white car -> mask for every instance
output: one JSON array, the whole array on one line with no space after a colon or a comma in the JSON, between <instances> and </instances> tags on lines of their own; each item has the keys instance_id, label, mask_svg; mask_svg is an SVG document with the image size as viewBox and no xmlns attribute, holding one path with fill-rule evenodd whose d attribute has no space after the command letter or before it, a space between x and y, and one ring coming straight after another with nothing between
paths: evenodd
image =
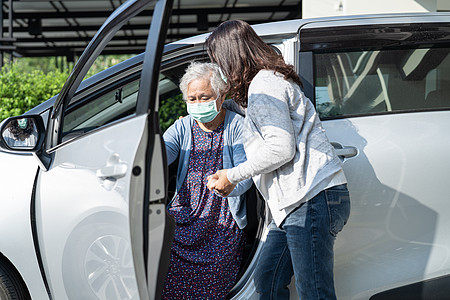
<instances>
[{"instance_id":1,"label":"white car","mask_svg":"<svg viewBox=\"0 0 450 300\"><path fill-rule=\"evenodd\" d=\"M23 115L5 120L1 125L0 158L2 169L0 178L0 299L159 299L169 258L174 223L166 213L165 204L171 196L173 171L167 168L164 144L159 123L158 108L161 101L179 94L178 81L191 60L208 60L204 45L206 34L163 46L172 4L171 0L158 0L155 6L146 52L82 81L97 56L120 27L152 1L126 1L107 21L84 52L59 95L52 98ZM335 248L335 281L338 299L448 299L450 292L450 207L449 203L450 132L450 13L428 13L339 17L279 22L254 26L258 34L294 65L303 80L305 93L315 104L328 135L343 161L351 197L352 206L350 220L337 238ZM253 271L267 233L266 226L270 218L258 193L253 187L248 194L247 205L249 224L246 229L249 240L245 250L245 261L229 299L257 299L253 281ZM29 128L20 137L13 128ZM291 287L291 297L298 297Z\"/></svg>"}]
</instances>

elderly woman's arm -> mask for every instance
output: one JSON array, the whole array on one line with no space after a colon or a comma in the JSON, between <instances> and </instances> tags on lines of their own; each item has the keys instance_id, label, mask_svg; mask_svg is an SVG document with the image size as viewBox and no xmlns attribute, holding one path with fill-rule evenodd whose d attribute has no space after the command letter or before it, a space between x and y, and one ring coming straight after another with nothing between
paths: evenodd
<instances>
[{"instance_id":1,"label":"elderly woman's arm","mask_svg":"<svg viewBox=\"0 0 450 300\"><path fill-rule=\"evenodd\" d=\"M247 157L244 148L244 132L243 134L244 126L244 120L241 116L236 116L233 120L229 127L231 131L230 135L229 144L225 147L229 147L231 156L229 162L231 163L224 163L224 168L232 168L237 166L247 161ZM251 178L248 178L229 186L229 190L227 193L223 193L223 191L215 190L222 193L220 195L232 197L239 196L243 194L252 186L253 182ZM224 170L219 170L216 174L212 175L209 180L207 185L210 190L212 190L214 180L219 178L217 175L221 173Z\"/></svg>"},{"instance_id":2,"label":"elderly woman's arm","mask_svg":"<svg viewBox=\"0 0 450 300\"><path fill-rule=\"evenodd\" d=\"M184 128L182 120L178 120L168 128L165 132L163 136L166 148L166 152L169 165L176 160L180 153L181 148L182 144L182 138L184 134Z\"/></svg>"},{"instance_id":3,"label":"elderly woman's arm","mask_svg":"<svg viewBox=\"0 0 450 300\"><path fill-rule=\"evenodd\" d=\"M233 145L233 160L234 164L233 167L234 167L246 161L246 156L243 145L240 143ZM228 196L230 197L239 196L243 194L251 187L253 182L251 178L238 182L237 184L233 190Z\"/></svg>"}]
</instances>

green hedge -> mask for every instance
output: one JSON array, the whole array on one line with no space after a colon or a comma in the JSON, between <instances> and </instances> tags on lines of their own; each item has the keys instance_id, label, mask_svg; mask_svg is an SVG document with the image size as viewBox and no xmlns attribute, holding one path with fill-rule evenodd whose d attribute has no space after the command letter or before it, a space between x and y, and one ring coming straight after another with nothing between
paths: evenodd
<instances>
[{"instance_id":1,"label":"green hedge","mask_svg":"<svg viewBox=\"0 0 450 300\"><path fill-rule=\"evenodd\" d=\"M160 126L163 132L173 123L181 116L186 116L187 114L185 100L184 102L182 98L182 94L165 99L161 99L161 104L159 108L160 122Z\"/></svg>"},{"instance_id":2,"label":"green hedge","mask_svg":"<svg viewBox=\"0 0 450 300\"><path fill-rule=\"evenodd\" d=\"M2 120L9 117L22 114L39 104L47 100L58 93L61 89L69 74L69 71L61 71L57 69L52 70L45 73L41 70L34 70L30 72L26 72L18 64L12 64L2 68L0 74L0 119Z\"/></svg>"},{"instance_id":3,"label":"green hedge","mask_svg":"<svg viewBox=\"0 0 450 300\"><path fill-rule=\"evenodd\" d=\"M13 63L2 68L0 72L0 121L12 116L20 115L55 95L59 93L64 83L69 75L69 68L72 66L65 66L63 72L58 68L55 59L38 60L26 58L21 58ZM160 121L163 132L180 116L186 115L186 109L185 104L180 95L175 95L169 98L161 99L160 111ZM118 56L99 60L90 71L87 77L96 73L127 58L127 56Z\"/></svg>"}]
</instances>

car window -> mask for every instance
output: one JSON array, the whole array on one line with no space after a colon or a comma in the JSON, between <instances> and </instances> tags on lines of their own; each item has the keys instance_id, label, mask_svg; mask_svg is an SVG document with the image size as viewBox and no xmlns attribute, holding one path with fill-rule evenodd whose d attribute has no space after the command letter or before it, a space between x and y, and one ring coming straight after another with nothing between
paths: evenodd
<instances>
[{"instance_id":1,"label":"car window","mask_svg":"<svg viewBox=\"0 0 450 300\"><path fill-rule=\"evenodd\" d=\"M70 106L65 114L63 130L63 141L67 140L84 133L125 117L135 114L137 97L139 88L139 79L121 86L98 94L95 93L79 101Z\"/></svg>"},{"instance_id":2,"label":"car window","mask_svg":"<svg viewBox=\"0 0 450 300\"><path fill-rule=\"evenodd\" d=\"M314 53L314 66L315 98L317 110L322 118L374 114L399 111L414 111L434 109L450 108L450 48L444 48L424 47L412 49L379 49L360 51L345 51L321 53Z\"/></svg>"},{"instance_id":3,"label":"car window","mask_svg":"<svg viewBox=\"0 0 450 300\"><path fill-rule=\"evenodd\" d=\"M110 123L135 114L140 80L135 80L130 83L128 79L128 83L119 85L115 89L110 86L104 87L98 91L94 91L90 95L76 101L69 106L65 113L63 129L63 142ZM185 104L178 86L179 81L188 65L188 62L178 64L176 67L167 68L162 71L159 78L160 120L160 124L163 132L177 119L181 116L186 116L186 111Z\"/></svg>"},{"instance_id":4,"label":"car window","mask_svg":"<svg viewBox=\"0 0 450 300\"><path fill-rule=\"evenodd\" d=\"M161 71L159 79L159 95L160 105L159 109L160 125L163 132L181 116L187 116L186 105L182 98L182 94L179 88L179 81L183 75L185 70L188 66L189 61L180 62L176 67L165 68Z\"/></svg>"}]
</instances>

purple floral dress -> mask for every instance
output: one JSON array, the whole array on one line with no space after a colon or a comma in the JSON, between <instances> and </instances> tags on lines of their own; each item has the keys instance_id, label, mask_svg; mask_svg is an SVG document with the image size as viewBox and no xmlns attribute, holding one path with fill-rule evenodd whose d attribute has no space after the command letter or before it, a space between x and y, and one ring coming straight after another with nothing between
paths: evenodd
<instances>
[{"instance_id":1,"label":"purple floral dress","mask_svg":"<svg viewBox=\"0 0 450 300\"><path fill-rule=\"evenodd\" d=\"M223 198L208 190L206 185L208 176L214 174L217 170L222 169L223 137L224 127L223 123L215 130L211 132L204 132L195 121L191 131L193 138L188 170L185 180L177 195L173 200L168 210L175 219L176 223L175 236L172 246L170 264L163 293L163 299L224 299L234 284L240 265L243 247L243 235L232 216L228 204L227 198Z\"/></svg>"}]
</instances>

